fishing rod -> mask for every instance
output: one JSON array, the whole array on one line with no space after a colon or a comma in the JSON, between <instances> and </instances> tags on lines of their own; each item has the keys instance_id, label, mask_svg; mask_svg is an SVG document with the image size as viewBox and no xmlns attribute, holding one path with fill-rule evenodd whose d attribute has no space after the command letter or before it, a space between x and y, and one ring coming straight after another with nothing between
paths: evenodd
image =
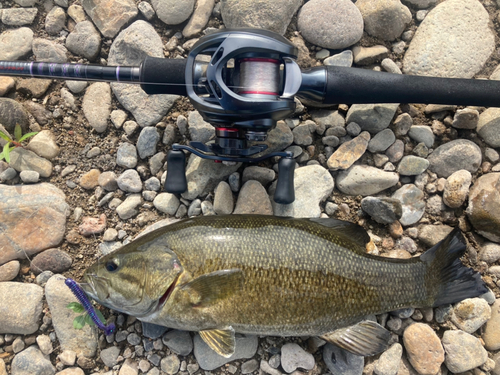
<instances>
[{"instance_id":1,"label":"fishing rod","mask_svg":"<svg viewBox=\"0 0 500 375\"><path fill-rule=\"evenodd\" d=\"M256 162L272 157L281 157L278 163L278 178L274 201L281 204L290 204L295 199L293 182L295 163L291 152L274 152L263 154L268 146L259 142L265 141L268 132L275 127L277 122L291 116L295 110L295 96L306 103L327 104L408 103L468 105L500 107L500 83L488 80L480 80L428 77L395 74L364 69L332 66L325 66L302 69L297 64L298 49L290 42L279 34L259 29L228 29L202 37L193 47L186 59L170 59L146 57L140 66L103 66L67 63L0 61L0 75L25 76L39 78L49 77L75 80L138 83L147 94L173 94L187 96L194 107L204 119L215 127L215 139L213 143L192 142L188 145L173 144L167 156L168 172L164 190L171 193L184 193L187 189L185 170L186 159L183 150L189 151L200 157L217 161Z\"/></svg>"}]
</instances>

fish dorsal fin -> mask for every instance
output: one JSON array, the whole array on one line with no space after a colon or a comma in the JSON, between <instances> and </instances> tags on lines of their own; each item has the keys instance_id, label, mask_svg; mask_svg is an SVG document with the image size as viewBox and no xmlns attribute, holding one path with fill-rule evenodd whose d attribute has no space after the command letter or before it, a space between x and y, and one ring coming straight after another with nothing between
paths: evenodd
<instances>
[{"instance_id":1,"label":"fish dorsal fin","mask_svg":"<svg viewBox=\"0 0 500 375\"><path fill-rule=\"evenodd\" d=\"M241 269L228 269L213 272L200 276L182 286L181 288L190 294L192 304L196 307L204 307L220 300L228 298L235 293L240 291L243 285L243 273Z\"/></svg>"},{"instance_id":2,"label":"fish dorsal fin","mask_svg":"<svg viewBox=\"0 0 500 375\"><path fill-rule=\"evenodd\" d=\"M226 358L230 357L234 354L235 348L235 333L234 328L230 327L226 329L220 329L204 330L199 332L200 336L207 345L218 354Z\"/></svg>"},{"instance_id":3,"label":"fish dorsal fin","mask_svg":"<svg viewBox=\"0 0 500 375\"><path fill-rule=\"evenodd\" d=\"M367 244L370 243L371 239L369 235L364 228L358 225L353 223L332 218L310 218L308 220L327 228L334 230L338 233L339 236L342 236L357 244L364 249L366 249Z\"/></svg>"},{"instance_id":4,"label":"fish dorsal fin","mask_svg":"<svg viewBox=\"0 0 500 375\"><path fill-rule=\"evenodd\" d=\"M379 353L383 351L387 348L390 337L390 332L376 322L366 320L349 327L343 328L321 336L324 340L342 348L356 355L365 356L371 356Z\"/></svg>"}]
</instances>

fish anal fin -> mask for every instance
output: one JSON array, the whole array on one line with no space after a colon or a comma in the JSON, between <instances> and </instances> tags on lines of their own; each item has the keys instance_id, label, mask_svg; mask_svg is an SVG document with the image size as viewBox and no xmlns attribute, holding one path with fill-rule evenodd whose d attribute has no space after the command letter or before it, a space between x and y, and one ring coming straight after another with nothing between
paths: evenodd
<instances>
[{"instance_id":1,"label":"fish anal fin","mask_svg":"<svg viewBox=\"0 0 500 375\"><path fill-rule=\"evenodd\" d=\"M336 231L338 235L343 237L357 244L361 249L366 249L367 245L371 242L371 238L364 228L357 224L332 218L310 218L309 221L313 222L322 226Z\"/></svg>"},{"instance_id":2,"label":"fish anal fin","mask_svg":"<svg viewBox=\"0 0 500 375\"><path fill-rule=\"evenodd\" d=\"M241 269L230 269L212 272L198 277L180 287L187 292L191 297L191 301L195 307L205 307L216 302L227 298L231 296L236 292L240 291L243 285L243 273Z\"/></svg>"},{"instance_id":3,"label":"fish anal fin","mask_svg":"<svg viewBox=\"0 0 500 375\"><path fill-rule=\"evenodd\" d=\"M235 348L235 333L234 328L230 327L222 330L220 329L204 330L199 332L200 336L207 345L218 354L226 358L230 357L234 354Z\"/></svg>"},{"instance_id":4,"label":"fish anal fin","mask_svg":"<svg viewBox=\"0 0 500 375\"><path fill-rule=\"evenodd\" d=\"M390 337L390 332L376 322L366 320L352 326L336 330L330 333L319 336L326 341L342 348L356 355L363 356L371 356L379 353L383 351L387 348Z\"/></svg>"}]
</instances>

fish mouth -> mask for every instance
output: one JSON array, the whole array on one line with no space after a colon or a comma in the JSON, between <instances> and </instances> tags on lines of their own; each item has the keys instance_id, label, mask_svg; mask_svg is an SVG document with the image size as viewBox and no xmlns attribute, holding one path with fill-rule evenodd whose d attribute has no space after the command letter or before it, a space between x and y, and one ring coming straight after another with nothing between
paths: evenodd
<instances>
[{"instance_id":1,"label":"fish mouth","mask_svg":"<svg viewBox=\"0 0 500 375\"><path fill-rule=\"evenodd\" d=\"M165 292L160 298L158 301L157 311L161 309L167 301L172 293L177 283L178 277L179 279L179 275L176 276L176 277L170 285Z\"/></svg>"}]
</instances>

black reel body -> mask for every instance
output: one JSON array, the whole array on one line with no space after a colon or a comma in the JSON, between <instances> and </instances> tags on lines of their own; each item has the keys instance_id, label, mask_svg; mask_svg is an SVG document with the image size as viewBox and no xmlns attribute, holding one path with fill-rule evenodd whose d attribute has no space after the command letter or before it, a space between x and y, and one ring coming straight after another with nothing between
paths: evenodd
<instances>
[{"instance_id":1,"label":"black reel body","mask_svg":"<svg viewBox=\"0 0 500 375\"><path fill-rule=\"evenodd\" d=\"M165 190L174 193L182 193L188 188L179 181L183 170L182 159L178 154L184 150L190 151L201 157L217 161L256 162L276 155L290 160L279 160L279 178L275 202L286 204L294 201L293 187L294 162L291 153L275 152L257 158L252 156L264 151L268 146L264 144L247 144L265 141L268 131L276 126L277 121L287 118L295 112L295 104L294 97L301 85L301 71L295 60L298 52L296 47L280 35L264 30L240 29L220 31L203 38L194 45L187 59L185 77L187 96L204 119L216 128L215 142L208 144L192 141L189 146L174 144L168 158L168 165L182 172L167 175ZM287 186L284 192L279 186Z\"/></svg>"}]
</instances>

